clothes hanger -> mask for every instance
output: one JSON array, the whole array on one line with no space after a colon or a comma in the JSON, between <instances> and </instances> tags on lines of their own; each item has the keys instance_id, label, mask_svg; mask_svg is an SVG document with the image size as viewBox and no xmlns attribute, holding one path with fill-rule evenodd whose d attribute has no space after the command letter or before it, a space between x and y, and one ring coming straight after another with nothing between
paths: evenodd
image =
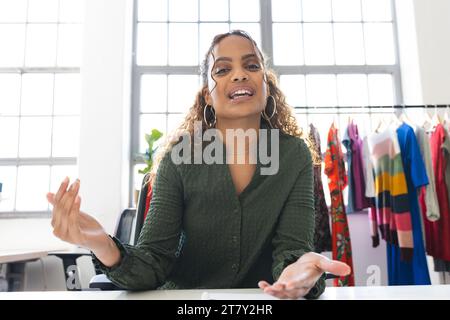
<instances>
[{"instance_id":1,"label":"clothes hanger","mask_svg":"<svg viewBox=\"0 0 450 320\"><path fill-rule=\"evenodd\" d=\"M434 105L435 109L435 110L432 120L432 126L433 128L440 124L442 124L442 120L439 115L437 109L437 105Z\"/></svg>"},{"instance_id":2,"label":"clothes hanger","mask_svg":"<svg viewBox=\"0 0 450 320\"><path fill-rule=\"evenodd\" d=\"M412 127L413 129L416 128L416 124L408 117L406 110L405 104L403 102L402 107L402 108L400 116L400 120L405 123Z\"/></svg>"},{"instance_id":3,"label":"clothes hanger","mask_svg":"<svg viewBox=\"0 0 450 320\"><path fill-rule=\"evenodd\" d=\"M450 122L449 115L449 105L446 105L444 116L444 121L443 119L444 124L448 126L449 122Z\"/></svg>"},{"instance_id":4,"label":"clothes hanger","mask_svg":"<svg viewBox=\"0 0 450 320\"><path fill-rule=\"evenodd\" d=\"M432 123L432 119L429 114L428 109L428 105L424 105L424 110L423 108L424 114L424 120L422 124L422 128L426 130L427 130L431 129Z\"/></svg>"}]
</instances>

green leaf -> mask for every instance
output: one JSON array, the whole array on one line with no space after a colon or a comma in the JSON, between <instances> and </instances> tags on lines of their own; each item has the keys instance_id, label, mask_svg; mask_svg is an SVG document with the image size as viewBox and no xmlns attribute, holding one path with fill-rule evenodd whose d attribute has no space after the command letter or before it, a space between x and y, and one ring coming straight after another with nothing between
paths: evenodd
<instances>
[{"instance_id":1,"label":"green leaf","mask_svg":"<svg viewBox=\"0 0 450 320\"><path fill-rule=\"evenodd\" d=\"M158 148L158 147L154 148L154 143L158 140L163 136L162 132L156 129L152 129L150 134L145 134L145 139L148 145L147 153L143 154L138 154L138 155L147 165L146 169L138 170L138 173L142 174L146 174L150 171L153 164L153 156Z\"/></svg>"}]
</instances>

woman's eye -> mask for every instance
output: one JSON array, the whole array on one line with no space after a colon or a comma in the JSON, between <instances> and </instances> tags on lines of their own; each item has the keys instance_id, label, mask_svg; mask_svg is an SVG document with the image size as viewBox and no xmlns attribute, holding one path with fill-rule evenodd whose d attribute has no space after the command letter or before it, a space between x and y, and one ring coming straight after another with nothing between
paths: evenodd
<instances>
[{"instance_id":1,"label":"woman's eye","mask_svg":"<svg viewBox=\"0 0 450 320\"><path fill-rule=\"evenodd\" d=\"M250 69L256 70L260 69L259 65L255 64L252 64L248 66Z\"/></svg>"},{"instance_id":2,"label":"woman's eye","mask_svg":"<svg viewBox=\"0 0 450 320\"><path fill-rule=\"evenodd\" d=\"M220 74L224 73L227 69L221 68L223 69L218 69L216 70L216 74Z\"/></svg>"}]
</instances>

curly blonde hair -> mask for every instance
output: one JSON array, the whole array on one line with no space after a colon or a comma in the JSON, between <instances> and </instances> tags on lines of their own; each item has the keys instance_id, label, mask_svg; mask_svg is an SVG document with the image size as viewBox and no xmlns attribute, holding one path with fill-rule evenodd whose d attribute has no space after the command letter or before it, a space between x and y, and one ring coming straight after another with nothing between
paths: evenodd
<instances>
[{"instance_id":1,"label":"curly blonde hair","mask_svg":"<svg viewBox=\"0 0 450 320\"><path fill-rule=\"evenodd\" d=\"M293 112L293 108L287 104L285 96L279 88L277 77L273 70L267 67L267 59L258 47L256 43L249 34L241 30L233 30L226 33L216 35L213 40L207 52L200 68L200 72L202 79L202 84L201 89L197 92L194 103L190 108L183 121L176 130L169 135L163 144L159 147L147 182L153 182L160 162L166 153L170 151L173 145L177 143L182 134L188 133L191 138L194 134L194 121L202 121L202 133L209 128L206 123L213 122L208 119L204 120L204 109L207 104L204 97L204 92L208 87L208 82L209 58L211 54L214 59L213 49L221 40L229 36L234 35L240 36L249 40L252 44L256 52L258 53L265 71L265 80L268 85L270 94L274 99L276 103L276 113L269 119L261 116L262 120L268 123L270 127L278 129L283 133L289 135L302 138L309 146L314 159L313 146L309 143L309 139L303 134L303 130L299 127ZM272 110L269 114L273 114L273 99L268 99L266 109Z\"/></svg>"}]
</instances>

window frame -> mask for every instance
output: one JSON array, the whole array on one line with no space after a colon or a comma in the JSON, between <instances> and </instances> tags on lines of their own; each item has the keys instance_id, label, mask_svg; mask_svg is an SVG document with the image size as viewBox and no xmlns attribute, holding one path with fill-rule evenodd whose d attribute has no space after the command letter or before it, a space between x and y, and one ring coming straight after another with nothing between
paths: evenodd
<instances>
[{"instance_id":1,"label":"window frame","mask_svg":"<svg viewBox=\"0 0 450 320\"><path fill-rule=\"evenodd\" d=\"M44 116L51 118L50 157L19 157L18 153L16 157L0 158L0 167L5 166L15 166L15 172L16 180L14 196L14 210L10 211L0 211L0 219L33 218L46 218L51 217L51 210L34 210L26 211L16 210L17 204L18 171L20 166L48 166L50 174L49 179L49 191L52 183L52 166L68 165L73 166L77 166L77 157L58 157L51 156L53 147L53 131L54 119L60 116L54 114L54 100L55 78L56 74L80 74L80 67L61 67L57 65L58 54L56 50L55 57L55 66L48 66L40 67L26 66L25 62L27 50L26 45L26 38L28 25L45 24L52 24L56 25L58 30L55 47L58 51L59 43L59 25L82 25L82 21L60 21L60 3L58 0L58 15L56 21L34 22L28 20L29 3L27 0L26 9L26 17L25 21L15 22L3 22L0 24L18 24L25 25L25 42L23 60L23 65L19 67L0 67L0 74L17 74L21 76L20 85L20 94L22 94L22 83L24 74L53 74L53 90L52 113ZM20 134L21 118L33 118L41 116L31 116L21 114L21 102L19 102L19 111L18 115L0 115L4 118L19 118L18 139L20 139ZM70 114L62 116L67 117L80 117L80 114ZM84 2L82 2L81 6L84 6Z\"/></svg>"},{"instance_id":2,"label":"window frame","mask_svg":"<svg viewBox=\"0 0 450 320\"><path fill-rule=\"evenodd\" d=\"M273 42L271 0L259 0L260 6L260 23L261 48L266 55L270 57L269 61L267 62L268 66L274 70L278 78L283 75L299 75L322 74L332 75L349 74L388 74L392 75L395 104L400 105L403 100L401 77L396 9L394 0L390 0L391 7L395 58L395 64L391 65L325 65L286 65L278 66L273 64ZM140 81L142 76L146 74L160 74L169 75L173 74L182 75L199 75L199 66L140 66L136 64L137 47L138 5L138 0L134 0L133 6L132 73L131 122L131 152L130 157L131 161L130 172L129 191L130 207L135 205L133 201L135 166L145 163L135 155L139 152L140 135ZM310 110L315 108L312 106L293 106L295 114L300 114L308 116ZM170 114L183 114L166 111L164 112L154 112L154 114L166 114L166 129ZM331 106L327 107L320 107L321 111L327 112L335 111L337 106ZM210 22L214 23L214 21L200 21L200 13L197 24ZM234 22L229 21L219 21L230 24ZM371 109L367 108L366 112L370 114ZM200 1L198 0L199 5L198 9L200 12ZM331 21L332 24L336 22Z\"/></svg>"}]
</instances>

